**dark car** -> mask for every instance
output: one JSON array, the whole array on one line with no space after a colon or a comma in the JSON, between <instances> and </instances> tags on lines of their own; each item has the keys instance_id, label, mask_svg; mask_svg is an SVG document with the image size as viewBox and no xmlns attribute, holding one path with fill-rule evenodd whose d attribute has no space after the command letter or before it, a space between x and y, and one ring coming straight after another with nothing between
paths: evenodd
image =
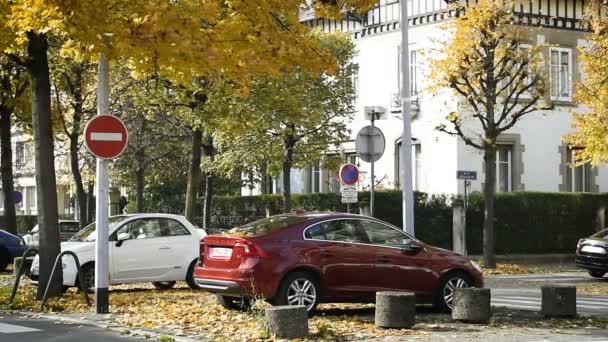
<instances>
[{"instance_id":1,"label":"dark car","mask_svg":"<svg viewBox=\"0 0 608 342\"><path fill-rule=\"evenodd\" d=\"M9 264L13 262L14 258L17 257L22 256L25 251L26 247L24 241L18 236L12 234L3 230L0 230L0 272L4 271Z\"/></svg>"},{"instance_id":2,"label":"dark car","mask_svg":"<svg viewBox=\"0 0 608 342\"><path fill-rule=\"evenodd\" d=\"M228 231L222 235L209 235L201 243L200 262L195 270L194 278L204 290L217 294L218 300L225 308L236 309L246 307L250 296L262 297L274 305L305 305L311 313L320 302L374 302L376 291L397 290L415 292L418 303L430 303L440 310L448 310L451 306L453 292L455 287L483 287L483 279L480 267L465 256L428 245L407 235L400 229L375 218L356 215L331 213L279 215L257 221Z\"/></svg>"},{"instance_id":3,"label":"dark car","mask_svg":"<svg viewBox=\"0 0 608 342\"><path fill-rule=\"evenodd\" d=\"M608 271L608 229L605 229L587 238L580 239L577 245L575 262L578 267L588 270L591 276L597 278L602 278Z\"/></svg>"}]
</instances>

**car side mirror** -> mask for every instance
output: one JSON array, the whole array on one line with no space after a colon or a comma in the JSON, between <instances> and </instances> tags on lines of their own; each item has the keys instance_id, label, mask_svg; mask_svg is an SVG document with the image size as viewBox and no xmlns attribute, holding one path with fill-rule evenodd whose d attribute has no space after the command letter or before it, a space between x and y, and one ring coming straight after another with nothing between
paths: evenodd
<instances>
[{"instance_id":1,"label":"car side mirror","mask_svg":"<svg viewBox=\"0 0 608 342\"><path fill-rule=\"evenodd\" d=\"M404 245L403 246L401 249L402 253L405 254L413 255L419 253L422 248L421 246L416 243L412 241Z\"/></svg>"},{"instance_id":2,"label":"car side mirror","mask_svg":"<svg viewBox=\"0 0 608 342\"><path fill-rule=\"evenodd\" d=\"M128 233L120 233L117 235L116 247L120 247L126 240L130 239L130 234Z\"/></svg>"}]
</instances>

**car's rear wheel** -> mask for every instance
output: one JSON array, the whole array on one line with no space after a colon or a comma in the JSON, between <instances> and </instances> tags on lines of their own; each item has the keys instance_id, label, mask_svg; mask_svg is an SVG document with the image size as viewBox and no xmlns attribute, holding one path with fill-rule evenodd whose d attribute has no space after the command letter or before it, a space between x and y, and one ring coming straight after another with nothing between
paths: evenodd
<instances>
[{"instance_id":1,"label":"car's rear wheel","mask_svg":"<svg viewBox=\"0 0 608 342\"><path fill-rule=\"evenodd\" d=\"M599 271L590 271L588 272L591 277L598 278L603 278L606 273L607 272Z\"/></svg>"},{"instance_id":2,"label":"car's rear wheel","mask_svg":"<svg viewBox=\"0 0 608 342\"><path fill-rule=\"evenodd\" d=\"M229 310L242 311L247 311L251 308L252 302L250 299L242 297L232 297L220 295L216 295L219 304L223 307Z\"/></svg>"},{"instance_id":3,"label":"car's rear wheel","mask_svg":"<svg viewBox=\"0 0 608 342\"><path fill-rule=\"evenodd\" d=\"M156 289L163 290L170 289L175 286L176 282L177 281L162 281L160 282L152 282L152 284Z\"/></svg>"},{"instance_id":4,"label":"car's rear wheel","mask_svg":"<svg viewBox=\"0 0 608 342\"><path fill-rule=\"evenodd\" d=\"M194 272L198 259L196 259L191 263L187 272L186 278L185 280L188 286L192 289L196 290L200 289L200 287L194 278Z\"/></svg>"},{"instance_id":5,"label":"car's rear wheel","mask_svg":"<svg viewBox=\"0 0 608 342\"><path fill-rule=\"evenodd\" d=\"M0 247L0 272L4 272L10 262L9 259L10 259L8 251L3 247Z\"/></svg>"},{"instance_id":6,"label":"car's rear wheel","mask_svg":"<svg viewBox=\"0 0 608 342\"><path fill-rule=\"evenodd\" d=\"M295 305L306 306L307 310L309 314L313 313L320 301L320 288L318 280L312 275L306 272L295 272L288 275L281 283L276 297L273 301L275 305Z\"/></svg>"},{"instance_id":7,"label":"car's rear wheel","mask_svg":"<svg viewBox=\"0 0 608 342\"><path fill-rule=\"evenodd\" d=\"M460 271L450 272L443 277L440 283L440 285L434 297L433 305L436 310L442 312L450 312L453 306L453 296L456 288L467 288L472 286L472 281L470 276L465 273Z\"/></svg>"}]
</instances>

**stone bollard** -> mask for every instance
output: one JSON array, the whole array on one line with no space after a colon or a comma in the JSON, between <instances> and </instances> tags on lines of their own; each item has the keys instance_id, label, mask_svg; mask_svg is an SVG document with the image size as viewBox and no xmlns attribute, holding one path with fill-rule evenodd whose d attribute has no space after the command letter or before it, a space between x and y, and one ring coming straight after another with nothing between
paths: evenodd
<instances>
[{"instance_id":1,"label":"stone bollard","mask_svg":"<svg viewBox=\"0 0 608 342\"><path fill-rule=\"evenodd\" d=\"M375 321L375 325L384 328L410 328L415 324L416 302L414 293L393 291L376 292Z\"/></svg>"},{"instance_id":2,"label":"stone bollard","mask_svg":"<svg viewBox=\"0 0 608 342\"><path fill-rule=\"evenodd\" d=\"M270 333L278 338L287 339L305 338L308 334L309 330L308 323L308 314L305 306L276 306L278 307L267 308L265 311L265 315Z\"/></svg>"},{"instance_id":3,"label":"stone bollard","mask_svg":"<svg viewBox=\"0 0 608 342\"><path fill-rule=\"evenodd\" d=\"M488 323L491 316L491 293L490 289L482 288L455 288L453 298L452 318L456 320L472 323Z\"/></svg>"},{"instance_id":4,"label":"stone bollard","mask_svg":"<svg viewBox=\"0 0 608 342\"><path fill-rule=\"evenodd\" d=\"M541 314L547 317L574 317L577 315L576 296L576 286L542 286L541 289L542 301Z\"/></svg>"}]
</instances>

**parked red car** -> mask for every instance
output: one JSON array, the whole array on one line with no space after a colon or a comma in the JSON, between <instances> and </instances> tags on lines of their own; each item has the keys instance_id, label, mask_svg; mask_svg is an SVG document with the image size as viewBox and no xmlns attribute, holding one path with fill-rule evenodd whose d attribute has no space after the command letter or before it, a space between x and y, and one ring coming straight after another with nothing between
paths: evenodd
<instances>
[{"instance_id":1,"label":"parked red car","mask_svg":"<svg viewBox=\"0 0 608 342\"><path fill-rule=\"evenodd\" d=\"M209 235L201 243L200 261L194 273L195 280L203 289L216 294L220 304L229 309L247 308L251 296L263 297L274 305L305 305L311 313L320 302L375 302L375 291L398 290L415 292L418 303L432 303L438 310L447 310L451 307L453 290L458 287L483 287L483 279L480 267L465 256L428 245L411 237L396 227L375 218L349 214L327 213L281 214L229 230L222 235Z\"/></svg>"}]
</instances>

